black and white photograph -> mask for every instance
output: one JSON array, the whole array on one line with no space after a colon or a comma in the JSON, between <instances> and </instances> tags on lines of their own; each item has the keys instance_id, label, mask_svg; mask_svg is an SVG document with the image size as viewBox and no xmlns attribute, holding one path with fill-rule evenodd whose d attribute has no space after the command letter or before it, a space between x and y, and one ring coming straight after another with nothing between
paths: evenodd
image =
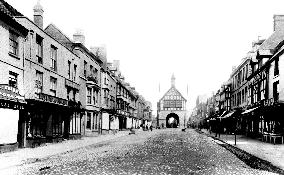
<instances>
[{"instance_id":1,"label":"black and white photograph","mask_svg":"<svg viewBox=\"0 0 284 175\"><path fill-rule=\"evenodd\" d=\"M230 0L81 0L0 0L0 175L231 175L271 175L284 174L284 0Z\"/></svg>"}]
</instances>

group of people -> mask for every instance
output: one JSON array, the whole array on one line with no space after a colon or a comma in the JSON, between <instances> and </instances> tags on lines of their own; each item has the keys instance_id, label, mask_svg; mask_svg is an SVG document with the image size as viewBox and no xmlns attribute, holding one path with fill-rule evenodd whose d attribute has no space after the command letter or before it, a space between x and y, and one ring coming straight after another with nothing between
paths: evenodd
<instances>
[{"instance_id":1,"label":"group of people","mask_svg":"<svg viewBox=\"0 0 284 175\"><path fill-rule=\"evenodd\" d=\"M148 131L148 130L152 131L153 129L152 125L149 126L144 124L141 124L140 126L143 130L144 131Z\"/></svg>"}]
</instances>

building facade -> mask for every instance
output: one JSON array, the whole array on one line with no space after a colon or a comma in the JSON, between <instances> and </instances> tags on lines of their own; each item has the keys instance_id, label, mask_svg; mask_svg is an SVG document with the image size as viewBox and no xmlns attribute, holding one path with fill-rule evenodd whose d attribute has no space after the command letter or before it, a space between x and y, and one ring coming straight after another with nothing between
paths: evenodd
<instances>
[{"instance_id":1,"label":"building facade","mask_svg":"<svg viewBox=\"0 0 284 175\"><path fill-rule=\"evenodd\" d=\"M0 80L0 114L1 119L0 136L0 152L3 152L16 149L18 147L18 143L22 143L22 138L21 136L22 132L18 126L18 121L25 120L21 115L25 107L26 103L24 99L24 67L23 63L24 59L24 45L25 41L28 31L25 27L13 19L13 15L23 15L16 11L10 14L9 7L5 2L1 2L0 5L0 49L0 67L1 71Z\"/></svg>"},{"instance_id":2,"label":"building facade","mask_svg":"<svg viewBox=\"0 0 284 175\"><path fill-rule=\"evenodd\" d=\"M171 79L171 87L158 102L158 114L157 118L158 122L158 126L170 128L173 127L185 127L187 114L186 109L186 100L178 90L176 89L175 84L175 79L174 74Z\"/></svg>"},{"instance_id":3,"label":"building facade","mask_svg":"<svg viewBox=\"0 0 284 175\"><path fill-rule=\"evenodd\" d=\"M28 29L29 31L25 44L24 77L24 94L27 102L27 106L23 115L25 119L22 124L24 133L23 142L20 144L24 147L34 146L38 144L48 142L61 141L64 137L68 138L69 134L70 122L73 116L78 116L77 112L79 95L78 89L72 92L72 97L67 93L70 86L70 84L79 84L79 79L77 66L79 65L79 58L63 45L58 42L43 30L43 11L41 6L38 3L34 8L34 22L23 16L16 17L17 21ZM68 75L68 66L71 68L67 63L68 59L72 60L72 75ZM80 126L75 130L80 130Z\"/></svg>"}]
</instances>

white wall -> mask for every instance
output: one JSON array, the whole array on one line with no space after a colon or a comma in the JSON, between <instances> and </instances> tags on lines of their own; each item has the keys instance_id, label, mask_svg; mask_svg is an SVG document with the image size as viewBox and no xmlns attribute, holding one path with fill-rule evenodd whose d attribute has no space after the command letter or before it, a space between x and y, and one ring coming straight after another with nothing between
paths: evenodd
<instances>
[{"instance_id":1,"label":"white wall","mask_svg":"<svg viewBox=\"0 0 284 175\"><path fill-rule=\"evenodd\" d=\"M128 117L127 118L127 127L126 125L127 129L130 129L132 126L132 118Z\"/></svg>"},{"instance_id":2,"label":"white wall","mask_svg":"<svg viewBox=\"0 0 284 175\"><path fill-rule=\"evenodd\" d=\"M0 144L15 143L17 142L18 124L19 114L19 110L6 109L0 108L0 116L2 123L0 126Z\"/></svg>"},{"instance_id":3,"label":"white wall","mask_svg":"<svg viewBox=\"0 0 284 175\"><path fill-rule=\"evenodd\" d=\"M102 113L102 129L107 129L108 131L109 127L109 114L107 113Z\"/></svg>"},{"instance_id":4,"label":"white wall","mask_svg":"<svg viewBox=\"0 0 284 175\"><path fill-rule=\"evenodd\" d=\"M119 129L119 122L118 117L113 116L114 120L113 118L113 121L110 122L110 125L111 129Z\"/></svg>"}]
</instances>

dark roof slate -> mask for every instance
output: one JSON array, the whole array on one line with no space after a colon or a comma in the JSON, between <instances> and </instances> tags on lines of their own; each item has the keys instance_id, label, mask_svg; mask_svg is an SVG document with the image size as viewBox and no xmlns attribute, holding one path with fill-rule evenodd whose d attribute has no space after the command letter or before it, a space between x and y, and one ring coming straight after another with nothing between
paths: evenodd
<instances>
[{"instance_id":1,"label":"dark roof slate","mask_svg":"<svg viewBox=\"0 0 284 175\"><path fill-rule=\"evenodd\" d=\"M277 47L284 39L284 30L280 30L278 31L274 31L273 34L260 45L259 50L266 50L270 51L271 54L275 54L274 53Z\"/></svg>"}]
</instances>

